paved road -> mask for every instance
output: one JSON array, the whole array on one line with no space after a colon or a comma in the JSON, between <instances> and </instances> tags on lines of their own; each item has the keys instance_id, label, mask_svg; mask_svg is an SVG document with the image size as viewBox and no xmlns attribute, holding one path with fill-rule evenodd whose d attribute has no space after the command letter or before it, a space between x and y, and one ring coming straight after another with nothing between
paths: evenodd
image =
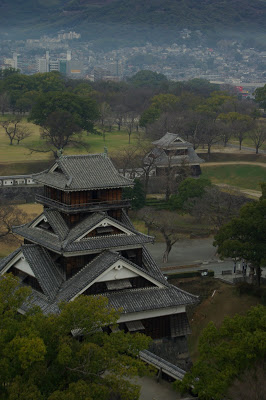
<instances>
[{"instance_id":1,"label":"paved road","mask_svg":"<svg viewBox=\"0 0 266 400\"><path fill-rule=\"evenodd\" d=\"M173 247L170 253L168 263L164 264L162 261L162 257L165 247L164 243L155 243L154 245L150 244L147 246L158 265L162 268L164 273L171 273L187 271L193 271L196 269L209 269L214 271L215 277L222 277L226 280L231 281L236 276L238 277L242 275L222 275L222 270L231 270L233 273L234 267L234 263L232 259L220 260L216 253L216 248L212 246L213 238L207 238L205 239L187 239L178 241ZM261 275L266 278L266 268L264 268ZM239 261L237 264L237 269L242 269ZM250 273L248 269L247 274Z\"/></svg>"},{"instance_id":2,"label":"paved road","mask_svg":"<svg viewBox=\"0 0 266 400\"><path fill-rule=\"evenodd\" d=\"M184 265L197 264L202 263L206 261L217 261L216 250L212 245L213 241L212 237L208 238L202 239L183 239L178 241L173 247L169 255L168 263L164 264L162 262L162 257L165 247L164 242L152 244L147 245L147 247L158 264L160 266L179 266Z\"/></svg>"}]
</instances>

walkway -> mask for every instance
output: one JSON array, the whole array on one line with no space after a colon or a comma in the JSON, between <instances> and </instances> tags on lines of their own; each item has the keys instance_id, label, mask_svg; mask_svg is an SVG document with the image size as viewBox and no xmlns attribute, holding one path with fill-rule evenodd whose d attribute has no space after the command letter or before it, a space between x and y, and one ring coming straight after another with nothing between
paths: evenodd
<instances>
[{"instance_id":1,"label":"walkway","mask_svg":"<svg viewBox=\"0 0 266 400\"><path fill-rule=\"evenodd\" d=\"M165 247L165 243L155 243L154 245L150 244L147 246L153 257L162 270L164 274L180 273L186 271L194 271L200 269L206 269L213 270L216 278L220 278L231 283L235 277L241 277L242 275L233 273L234 267L234 263L232 259L220 260L216 253L216 248L213 247L213 238L207 238L205 239L186 239L178 241L173 247L169 255L169 262L164 264L162 261L162 257ZM222 275L223 270L231 270L233 274L227 275ZM262 277L266 277L266 267L262 271ZM241 269L241 265L237 264L237 269Z\"/></svg>"}]
</instances>

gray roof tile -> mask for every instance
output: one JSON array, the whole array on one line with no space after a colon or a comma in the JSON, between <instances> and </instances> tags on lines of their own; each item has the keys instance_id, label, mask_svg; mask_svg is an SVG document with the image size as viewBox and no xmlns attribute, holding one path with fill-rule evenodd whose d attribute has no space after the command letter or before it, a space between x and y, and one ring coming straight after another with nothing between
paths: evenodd
<instances>
[{"instance_id":1,"label":"gray roof tile","mask_svg":"<svg viewBox=\"0 0 266 400\"><path fill-rule=\"evenodd\" d=\"M153 142L156 147L148 154L155 157L154 165L159 166L169 166L169 160L172 166L179 165L183 162L187 162L191 164L199 164L205 161L199 157L196 153L194 149L192 144L184 140L177 134L167 132L163 137L158 140ZM178 149L180 148L185 148L188 150L188 154L186 155L171 156L171 160L164 150L171 149ZM179 142L175 142L175 140L182 140Z\"/></svg>"},{"instance_id":2,"label":"gray roof tile","mask_svg":"<svg viewBox=\"0 0 266 400\"><path fill-rule=\"evenodd\" d=\"M111 248L112 249L123 246L135 246L153 242L154 238L139 232L133 228L110 217L104 213L95 213L83 220L70 230L69 231L61 216L59 216L57 211L48 210L44 214L53 228L58 220L59 226L55 227L55 231L58 231L58 235L37 227L32 227L33 222L28 223L21 226L13 227L13 231L29 240L53 250L61 253L66 252L89 252ZM125 234L86 238L79 241L74 241L79 237L83 235L87 231L106 218L113 222L130 231L132 234L129 235ZM64 240L61 240L62 236L64 236Z\"/></svg>"},{"instance_id":3,"label":"gray roof tile","mask_svg":"<svg viewBox=\"0 0 266 400\"><path fill-rule=\"evenodd\" d=\"M2 258L0 261L0 273L1 271L9 262L10 261L21 251L21 248L18 248L6 257Z\"/></svg>"},{"instance_id":4,"label":"gray roof tile","mask_svg":"<svg viewBox=\"0 0 266 400\"><path fill-rule=\"evenodd\" d=\"M105 154L90 154L86 155L61 156L56 162L62 172L50 172L53 167L39 174L34 174L34 180L43 184L63 190L73 191L78 190L87 190L126 187L133 186L134 184L132 180L126 178L118 173L111 161Z\"/></svg>"},{"instance_id":5,"label":"gray roof tile","mask_svg":"<svg viewBox=\"0 0 266 400\"><path fill-rule=\"evenodd\" d=\"M109 301L109 305L116 309L123 308L123 313L130 313L139 312L147 310L153 310L158 309L178 306L195 304L198 300L198 298L171 285L170 287L162 288L154 287L150 288L134 289L125 290L117 292L104 294L103 295L107 297Z\"/></svg>"},{"instance_id":6,"label":"gray roof tile","mask_svg":"<svg viewBox=\"0 0 266 400\"><path fill-rule=\"evenodd\" d=\"M55 210L50 209L46 209L44 212L44 214L46 217L51 226L58 235L61 240L65 239L69 232L69 229L66 223L59 212Z\"/></svg>"},{"instance_id":7,"label":"gray roof tile","mask_svg":"<svg viewBox=\"0 0 266 400\"><path fill-rule=\"evenodd\" d=\"M122 260L135 268L141 272L144 273L152 278L165 285L169 286L168 282L164 279L157 279L157 276L149 271L148 271L126 259L117 253L110 251L105 251L94 259L88 264L84 268L63 284L58 295L58 301L67 301L71 300L74 296L84 289L87 285L95 279L105 271L117 261Z\"/></svg>"},{"instance_id":8,"label":"gray roof tile","mask_svg":"<svg viewBox=\"0 0 266 400\"><path fill-rule=\"evenodd\" d=\"M48 252L42 247L38 245L23 245L21 249L26 260L29 264L35 276L47 297L51 299L55 297L58 291L64 280L56 265L51 258Z\"/></svg>"},{"instance_id":9,"label":"gray roof tile","mask_svg":"<svg viewBox=\"0 0 266 400\"><path fill-rule=\"evenodd\" d=\"M23 245L7 257L1 261L0 270L1 270L21 251L32 270L42 289L44 293L49 299L53 299L56 295L58 291L64 280L61 274L46 249L38 245L28 245Z\"/></svg>"},{"instance_id":10,"label":"gray roof tile","mask_svg":"<svg viewBox=\"0 0 266 400\"><path fill-rule=\"evenodd\" d=\"M176 134L168 132L158 140L151 142L158 147L166 148L173 147L177 148L177 149L181 147L181 148L188 147L193 147L193 145L189 142L188 142L183 139L177 134Z\"/></svg>"}]
</instances>

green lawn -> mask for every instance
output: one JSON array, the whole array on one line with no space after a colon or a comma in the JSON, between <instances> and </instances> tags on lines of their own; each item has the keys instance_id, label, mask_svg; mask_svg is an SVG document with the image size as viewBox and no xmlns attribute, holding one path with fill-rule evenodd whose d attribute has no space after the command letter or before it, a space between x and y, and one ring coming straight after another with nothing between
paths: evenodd
<instances>
[{"instance_id":1,"label":"green lawn","mask_svg":"<svg viewBox=\"0 0 266 400\"><path fill-rule=\"evenodd\" d=\"M210 179L214 184L218 184L222 183L246 189L260 190L260 183L266 181L266 168L260 166L250 165L230 165L214 166L210 166L209 167L207 163L202 166L202 177Z\"/></svg>"},{"instance_id":2,"label":"green lawn","mask_svg":"<svg viewBox=\"0 0 266 400\"><path fill-rule=\"evenodd\" d=\"M242 146L247 147L249 147L254 148L254 152L255 152L255 146L253 142L250 138L245 138L242 143ZM266 150L266 142L264 142L260 148L259 150ZM239 145L239 141L235 139L229 141L234 144Z\"/></svg>"},{"instance_id":3,"label":"green lawn","mask_svg":"<svg viewBox=\"0 0 266 400\"><path fill-rule=\"evenodd\" d=\"M40 127L32 123L28 123L26 119L23 119L23 124L27 125L31 132L31 136L22 141L20 145L13 144L12 147L9 143L9 139L1 126L0 129L0 164L2 164L0 170L0 175L11 173L26 173L29 168L30 170L30 164L35 162L53 160L53 156L52 153L48 153L34 152L29 149L42 148L43 143L40 139ZM107 132L105 136L89 134L84 133L82 139L86 146L78 148L72 147L67 148L64 152L64 154L97 153L104 152L104 148L106 147L110 155L114 155L118 153L121 148L129 146L129 140L127 131L115 131L113 132ZM139 133L132 133L131 138L131 145L137 143L139 137ZM21 164L16 166L16 163L22 163L29 164L29 167L21 168Z\"/></svg>"}]
</instances>

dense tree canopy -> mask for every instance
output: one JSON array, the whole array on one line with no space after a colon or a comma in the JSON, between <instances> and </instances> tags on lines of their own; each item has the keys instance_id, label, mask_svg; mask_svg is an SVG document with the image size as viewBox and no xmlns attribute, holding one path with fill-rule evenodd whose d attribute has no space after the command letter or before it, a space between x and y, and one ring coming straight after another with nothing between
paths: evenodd
<instances>
[{"instance_id":1,"label":"dense tree canopy","mask_svg":"<svg viewBox=\"0 0 266 400\"><path fill-rule=\"evenodd\" d=\"M243 258L252 265L256 269L257 281L258 285L260 283L261 267L266 265L266 244L265 240L266 236L266 200L262 198L261 200L249 203L243 206L240 211L239 217L233 219L228 223L222 226L215 238L214 245L218 247L218 252L222 257Z\"/></svg>"},{"instance_id":2,"label":"dense tree canopy","mask_svg":"<svg viewBox=\"0 0 266 400\"><path fill-rule=\"evenodd\" d=\"M156 88L162 87L164 85L168 85L168 80L166 76L160 73L155 72L148 70L143 70L138 72L130 78L128 80L131 84L137 87L143 87L148 86Z\"/></svg>"},{"instance_id":3,"label":"dense tree canopy","mask_svg":"<svg viewBox=\"0 0 266 400\"><path fill-rule=\"evenodd\" d=\"M43 315L41 311L30 306L30 292L28 288L18 286L18 281L11 275L6 275L0 279L0 375L0 399L5 400L94 400L108 400L112 399L127 400L138 400L139 391L137 387L124 378L131 377L146 369L143 363L137 359L139 351L148 345L149 338L141 334L132 335L119 331L108 335L103 328L116 323L119 313L108 307L106 297L82 296L67 304L62 304L60 314L52 315ZM24 302L28 302L29 312L25 315L20 315L16 312ZM82 340L72 337L76 334L82 336Z\"/></svg>"},{"instance_id":4,"label":"dense tree canopy","mask_svg":"<svg viewBox=\"0 0 266 400\"><path fill-rule=\"evenodd\" d=\"M193 366L190 372L186 374L182 382L176 382L175 386L179 389L185 390L191 387L194 393L197 393L202 400L221 400L225 398L230 387L236 378L240 378L245 371L252 372L256 362L265 360L266 354L266 307L262 306L258 306L249 310L247 314L243 316L237 315L232 318L226 317L220 328L218 328L211 322L203 332L200 338L199 347L199 357ZM242 398L240 397L233 397L236 399Z\"/></svg>"},{"instance_id":5,"label":"dense tree canopy","mask_svg":"<svg viewBox=\"0 0 266 400\"><path fill-rule=\"evenodd\" d=\"M195 179L190 177L185 179L179 184L178 189L178 194L171 196L169 203L170 208L174 210L177 209L182 210L185 204L189 199L194 198L198 198L202 197L205 192L205 188L211 186L211 181L206 178Z\"/></svg>"},{"instance_id":6,"label":"dense tree canopy","mask_svg":"<svg viewBox=\"0 0 266 400\"><path fill-rule=\"evenodd\" d=\"M264 86L255 90L255 98L256 102L258 102L261 107L266 108L266 85L264 85Z\"/></svg>"},{"instance_id":7,"label":"dense tree canopy","mask_svg":"<svg viewBox=\"0 0 266 400\"><path fill-rule=\"evenodd\" d=\"M45 124L49 115L56 111L63 111L67 112L71 114L74 122L82 129L90 132L93 128L93 122L99 118L99 113L98 108L94 100L89 97L85 97L85 98L70 92L49 92L40 95L33 107L30 116L30 120L42 126Z\"/></svg>"}]
</instances>

